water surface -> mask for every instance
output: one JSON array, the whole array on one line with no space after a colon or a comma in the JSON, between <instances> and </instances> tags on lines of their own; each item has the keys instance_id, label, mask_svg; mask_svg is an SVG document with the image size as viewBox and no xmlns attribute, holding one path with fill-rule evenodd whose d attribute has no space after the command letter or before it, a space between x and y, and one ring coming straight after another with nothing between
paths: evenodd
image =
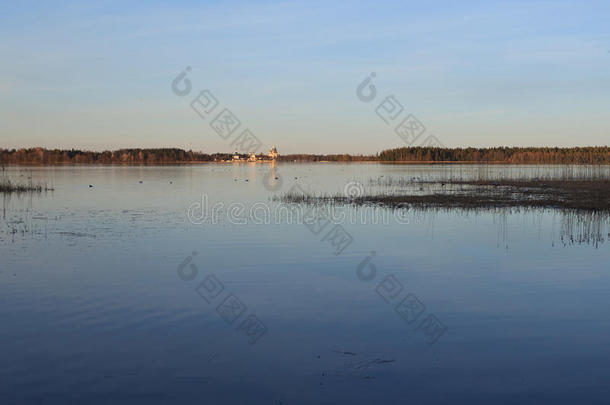
<instances>
[{"instance_id":1,"label":"water surface","mask_svg":"<svg viewBox=\"0 0 610 405\"><path fill-rule=\"evenodd\" d=\"M318 193L342 193L348 184L367 186L378 177L469 176L482 172L535 176L562 172L562 168L531 166L421 166L319 163L315 164L221 164L182 166L106 166L8 167L5 173L10 179L47 182L55 192L3 196L0 231L0 402L4 403L178 403L251 404L422 403L607 403L610 392L610 320L608 218L548 210L391 212L362 214L362 208L344 206L341 218L320 230L299 220L304 211L289 219L272 198L297 187ZM340 253L328 234L339 224L352 241ZM432 315L443 326L443 334L431 334L428 322ZM267 332L255 333L248 322L254 315ZM407 296L412 307L399 306ZM242 215L228 212L245 208ZM192 217L198 207L203 215Z\"/></svg>"}]
</instances>

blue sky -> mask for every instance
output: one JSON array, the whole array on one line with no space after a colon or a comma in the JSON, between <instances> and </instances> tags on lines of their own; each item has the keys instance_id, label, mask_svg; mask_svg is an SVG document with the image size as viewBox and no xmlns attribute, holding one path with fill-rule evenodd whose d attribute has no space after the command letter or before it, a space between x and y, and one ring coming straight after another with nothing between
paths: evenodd
<instances>
[{"instance_id":1,"label":"blue sky","mask_svg":"<svg viewBox=\"0 0 610 405\"><path fill-rule=\"evenodd\" d=\"M200 90L208 89L249 129L267 146L278 145L279 153L370 153L405 144L375 113L375 107L386 95L392 95L446 146L561 146L610 144L610 22L610 3L601 1L400 1L292 2L268 1L174 1L2 2L0 13L0 148L35 146L90 149L173 146L210 152L231 150L230 141L219 138L209 125L211 118L201 119L188 105ZM379 95L372 103L364 103L356 97L356 86L373 71L377 75L373 82ZM188 65L193 92L182 98L171 93L171 81Z\"/></svg>"}]
</instances>

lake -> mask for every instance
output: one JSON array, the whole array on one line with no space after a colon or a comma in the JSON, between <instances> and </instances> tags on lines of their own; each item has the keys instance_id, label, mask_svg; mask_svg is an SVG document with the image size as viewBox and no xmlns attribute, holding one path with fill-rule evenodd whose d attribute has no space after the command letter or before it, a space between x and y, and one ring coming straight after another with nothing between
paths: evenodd
<instances>
[{"instance_id":1,"label":"lake","mask_svg":"<svg viewBox=\"0 0 610 405\"><path fill-rule=\"evenodd\" d=\"M48 183L53 192L4 195L0 225L0 403L90 403L333 404L408 403L424 404L607 403L610 395L610 316L610 264L609 217L554 210L394 210L351 206L327 207L316 212L315 207L282 204L275 197L296 189L321 194L358 193L378 187L370 179L457 176L473 176L482 171L503 176L538 176L560 174L565 168L552 166L402 165L319 163L313 164L226 164L163 166L93 166L7 167L4 175L16 181Z\"/></svg>"}]
</instances>

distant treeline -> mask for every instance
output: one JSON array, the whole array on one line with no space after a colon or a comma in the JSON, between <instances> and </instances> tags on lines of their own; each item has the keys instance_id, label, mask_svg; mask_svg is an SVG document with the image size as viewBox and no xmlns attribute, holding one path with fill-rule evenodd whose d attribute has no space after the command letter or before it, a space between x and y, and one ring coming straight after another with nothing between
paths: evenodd
<instances>
[{"instance_id":1,"label":"distant treeline","mask_svg":"<svg viewBox=\"0 0 610 405\"><path fill-rule=\"evenodd\" d=\"M0 164L46 164L50 165L57 164L162 164L196 162L210 162L231 159L233 154L220 153L208 154L174 148L148 149L124 149L113 151L98 152L75 150L49 150L42 148L10 150L0 149Z\"/></svg>"},{"instance_id":2,"label":"distant treeline","mask_svg":"<svg viewBox=\"0 0 610 405\"><path fill-rule=\"evenodd\" d=\"M610 164L610 147L541 148L527 147L463 148L403 147L383 151L376 155L352 155L344 154L328 155L302 154L280 155L278 161L299 161L311 162L322 161L345 162L372 161L397 162L465 162L531 164ZM173 148L147 149L123 149L115 151L98 152L75 150L50 150L42 148L18 149L0 149L0 165L15 164L163 164L209 162L231 160L233 155L228 153L218 153L210 154ZM248 155L241 155L242 159Z\"/></svg>"},{"instance_id":3,"label":"distant treeline","mask_svg":"<svg viewBox=\"0 0 610 405\"><path fill-rule=\"evenodd\" d=\"M200 152L188 151L176 148L148 149L123 149L115 151L98 152L75 150L50 150L42 148L32 148L28 149L0 149L0 164L45 164L49 165L58 164L162 164L204 162L210 162L232 160L234 154L224 153L218 153L208 154ZM333 161L338 162L361 161L377 161L377 156L347 155L349 154L331 155L297 154L279 156L278 161ZM240 159L246 159L248 154L240 154Z\"/></svg>"},{"instance_id":4,"label":"distant treeline","mask_svg":"<svg viewBox=\"0 0 610 405\"><path fill-rule=\"evenodd\" d=\"M465 148L441 148L419 147L402 147L383 151L378 156L378 160L392 162L468 162L491 163L530 164L610 164L610 147L580 147L568 148L546 147L523 147Z\"/></svg>"}]
</instances>

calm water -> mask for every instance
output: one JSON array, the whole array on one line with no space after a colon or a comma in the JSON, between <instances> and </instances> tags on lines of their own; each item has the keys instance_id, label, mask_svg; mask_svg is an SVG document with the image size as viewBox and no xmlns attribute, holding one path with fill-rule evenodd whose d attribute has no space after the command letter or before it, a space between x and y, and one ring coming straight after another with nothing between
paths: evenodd
<instances>
[{"instance_id":1,"label":"calm water","mask_svg":"<svg viewBox=\"0 0 610 405\"><path fill-rule=\"evenodd\" d=\"M410 176L474 175L482 170L533 176L558 172L551 167L408 166L320 164L275 166L240 164L161 167L10 167L4 174L15 180L47 182L56 189L45 194L3 197L0 227L0 403L201 403L220 404L521 403L610 403L610 294L608 218L584 217L551 211L473 212L387 212L344 207L337 214L343 221L300 221L307 211L291 212L270 199L298 185L301 190L332 194L367 185L370 178Z\"/></svg>"}]
</instances>

